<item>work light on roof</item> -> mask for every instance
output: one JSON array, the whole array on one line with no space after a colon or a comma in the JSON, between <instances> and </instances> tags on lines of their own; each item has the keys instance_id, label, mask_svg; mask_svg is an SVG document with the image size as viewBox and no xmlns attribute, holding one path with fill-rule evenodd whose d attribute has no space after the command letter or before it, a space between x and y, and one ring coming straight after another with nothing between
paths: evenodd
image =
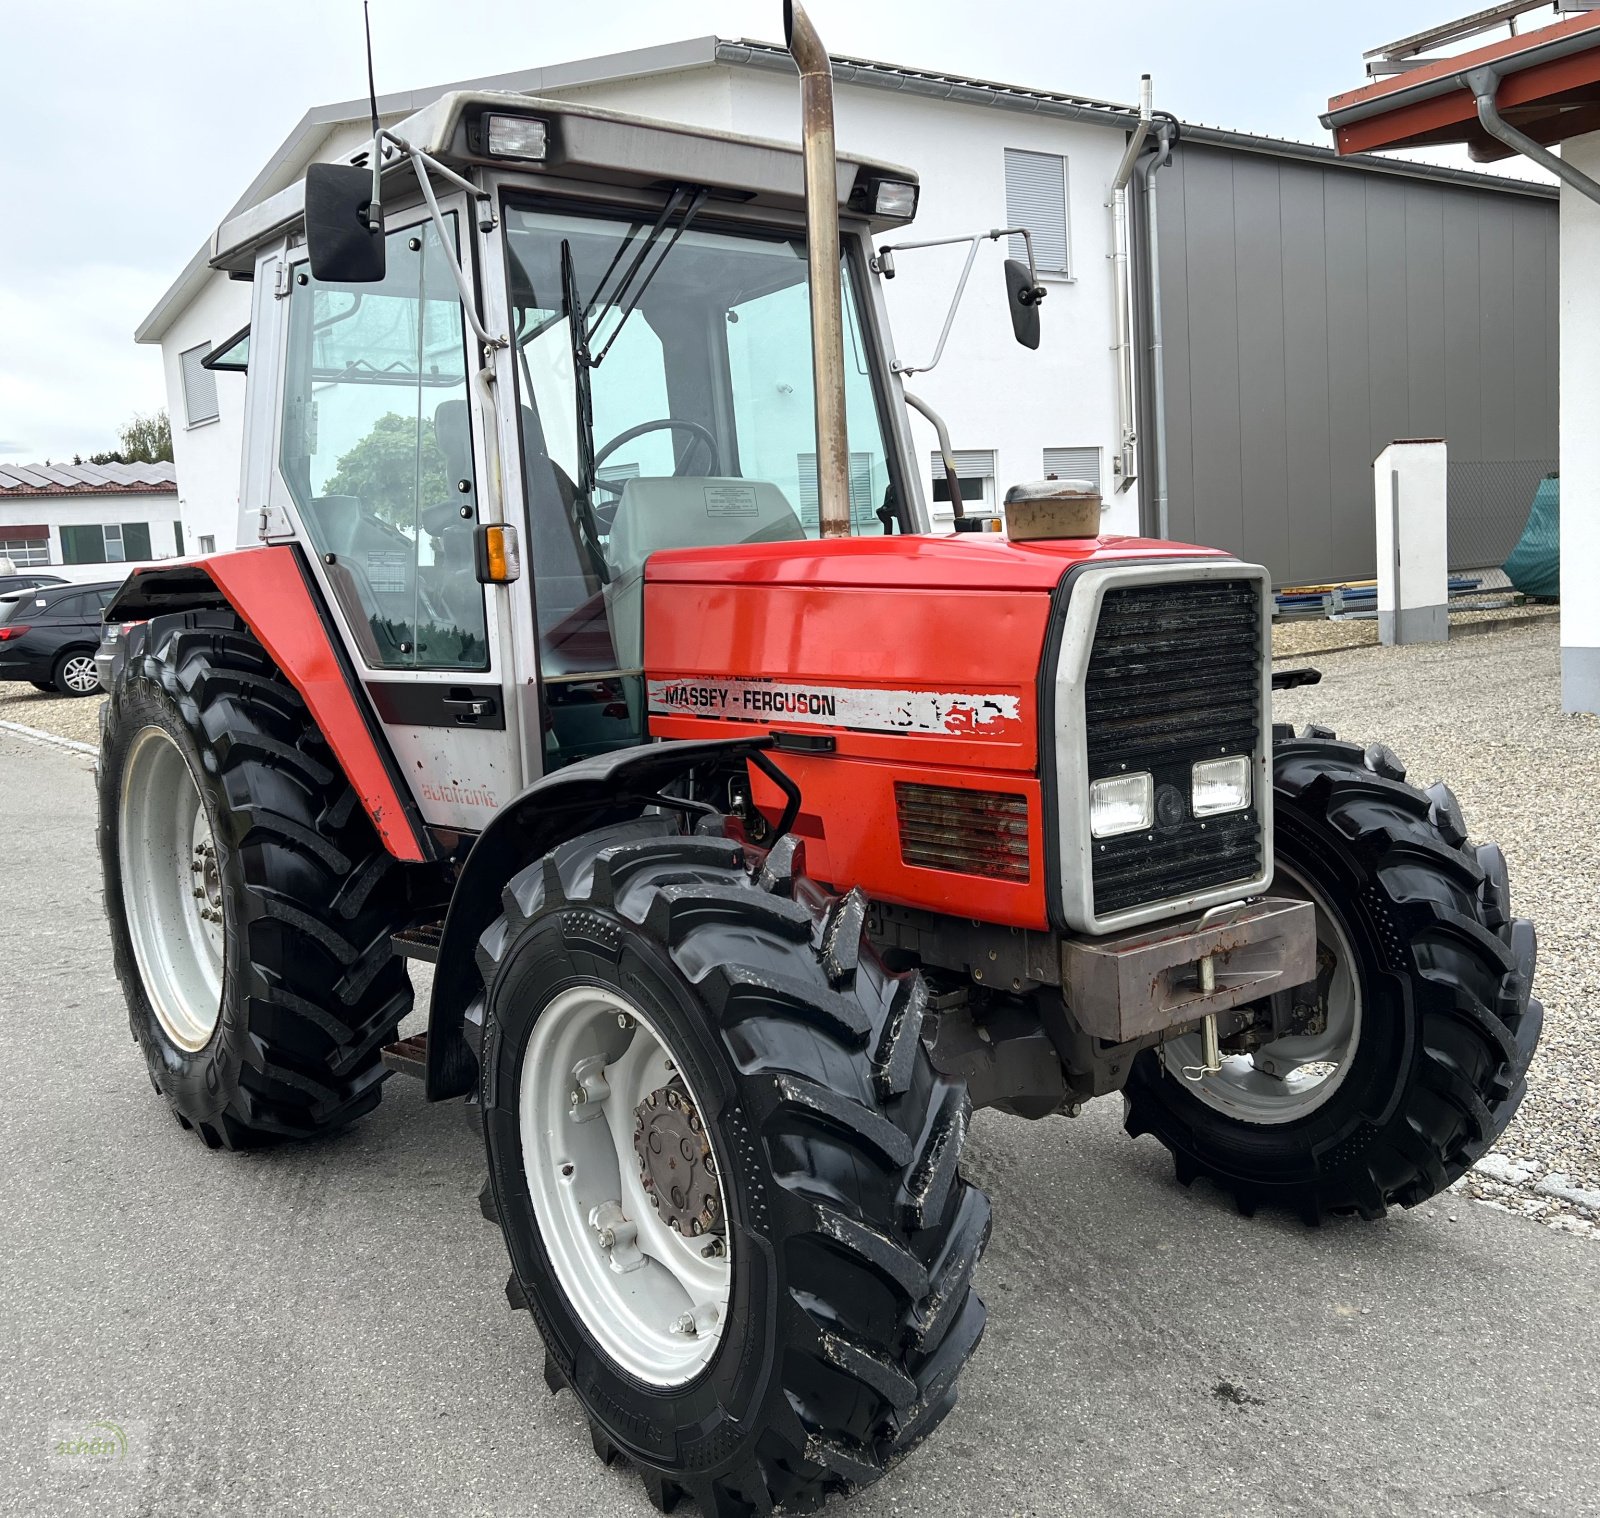
<instances>
[{"instance_id":1,"label":"work light on roof","mask_svg":"<svg viewBox=\"0 0 1600 1518\"><path fill-rule=\"evenodd\" d=\"M907 219L913 216L916 210L917 188L915 184L895 181L881 181L876 185L875 212L878 216Z\"/></svg>"},{"instance_id":2,"label":"work light on roof","mask_svg":"<svg viewBox=\"0 0 1600 1518\"><path fill-rule=\"evenodd\" d=\"M486 137L489 155L497 157L535 161L542 161L546 158L548 137L547 123L543 119L497 114L490 114L486 119Z\"/></svg>"}]
</instances>

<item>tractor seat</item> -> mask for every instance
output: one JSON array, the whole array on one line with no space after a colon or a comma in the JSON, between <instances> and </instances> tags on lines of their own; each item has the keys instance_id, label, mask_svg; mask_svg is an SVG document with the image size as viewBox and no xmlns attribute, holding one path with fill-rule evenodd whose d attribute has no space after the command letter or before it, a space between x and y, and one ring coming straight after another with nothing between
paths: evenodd
<instances>
[{"instance_id":1,"label":"tractor seat","mask_svg":"<svg viewBox=\"0 0 1600 1518\"><path fill-rule=\"evenodd\" d=\"M626 482L615 512L606 554L611 577L604 591L619 668L632 669L642 665L642 584L645 564L651 553L666 549L778 541L800 541L806 536L801 521L782 491L770 481L722 477L635 477Z\"/></svg>"}]
</instances>

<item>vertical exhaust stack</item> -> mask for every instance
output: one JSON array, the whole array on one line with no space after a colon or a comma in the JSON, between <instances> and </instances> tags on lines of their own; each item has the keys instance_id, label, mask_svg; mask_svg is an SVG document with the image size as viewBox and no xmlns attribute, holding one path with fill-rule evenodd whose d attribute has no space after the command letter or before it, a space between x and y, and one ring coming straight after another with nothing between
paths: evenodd
<instances>
[{"instance_id":1,"label":"vertical exhaust stack","mask_svg":"<svg viewBox=\"0 0 1600 1518\"><path fill-rule=\"evenodd\" d=\"M828 53L799 0L784 0L784 41L800 72L802 89L802 138L807 216L808 263L813 352L820 529L822 537L839 537L851 534L844 371L842 299L832 72Z\"/></svg>"}]
</instances>

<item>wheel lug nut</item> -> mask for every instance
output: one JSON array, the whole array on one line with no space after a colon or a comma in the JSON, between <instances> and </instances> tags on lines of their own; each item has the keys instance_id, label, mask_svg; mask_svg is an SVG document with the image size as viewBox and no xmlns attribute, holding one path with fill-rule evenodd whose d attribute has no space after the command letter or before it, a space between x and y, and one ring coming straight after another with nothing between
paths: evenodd
<instances>
[{"instance_id":1,"label":"wheel lug nut","mask_svg":"<svg viewBox=\"0 0 1600 1518\"><path fill-rule=\"evenodd\" d=\"M633 1026L633 1020L627 1013L619 1013L617 1016L617 1021L619 1028L626 1030Z\"/></svg>"}]
</instances>

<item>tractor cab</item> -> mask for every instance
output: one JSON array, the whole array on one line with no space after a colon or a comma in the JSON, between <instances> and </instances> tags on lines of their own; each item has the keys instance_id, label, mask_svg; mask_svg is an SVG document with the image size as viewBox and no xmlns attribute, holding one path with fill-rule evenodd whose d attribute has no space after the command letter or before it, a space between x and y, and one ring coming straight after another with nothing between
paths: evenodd
<instances>
[{"instance_id":1,"label":"tractor cab","mask_svg":"<svg viewBox=\"0 0 1600 1518\"><path fill-rule=\"evenodd\" d=\"M369 154L330 166L219 229L213 262L255 282L247 453L257 474L240 540L302 544L395 746L424 775L423 816L439 826L482 826L474 795L510 793L554 767L643 741L643 584L646 561L663 550L816 538L822 532L804 176L799 149L511 94L451 93L379 137L381 230L369 227L375 183ZM918 187L909 170L843 157L837 167L849 530L872 535L926 531L927 522L868 239L910 220Z\"/></svg>"}]
</instances>

